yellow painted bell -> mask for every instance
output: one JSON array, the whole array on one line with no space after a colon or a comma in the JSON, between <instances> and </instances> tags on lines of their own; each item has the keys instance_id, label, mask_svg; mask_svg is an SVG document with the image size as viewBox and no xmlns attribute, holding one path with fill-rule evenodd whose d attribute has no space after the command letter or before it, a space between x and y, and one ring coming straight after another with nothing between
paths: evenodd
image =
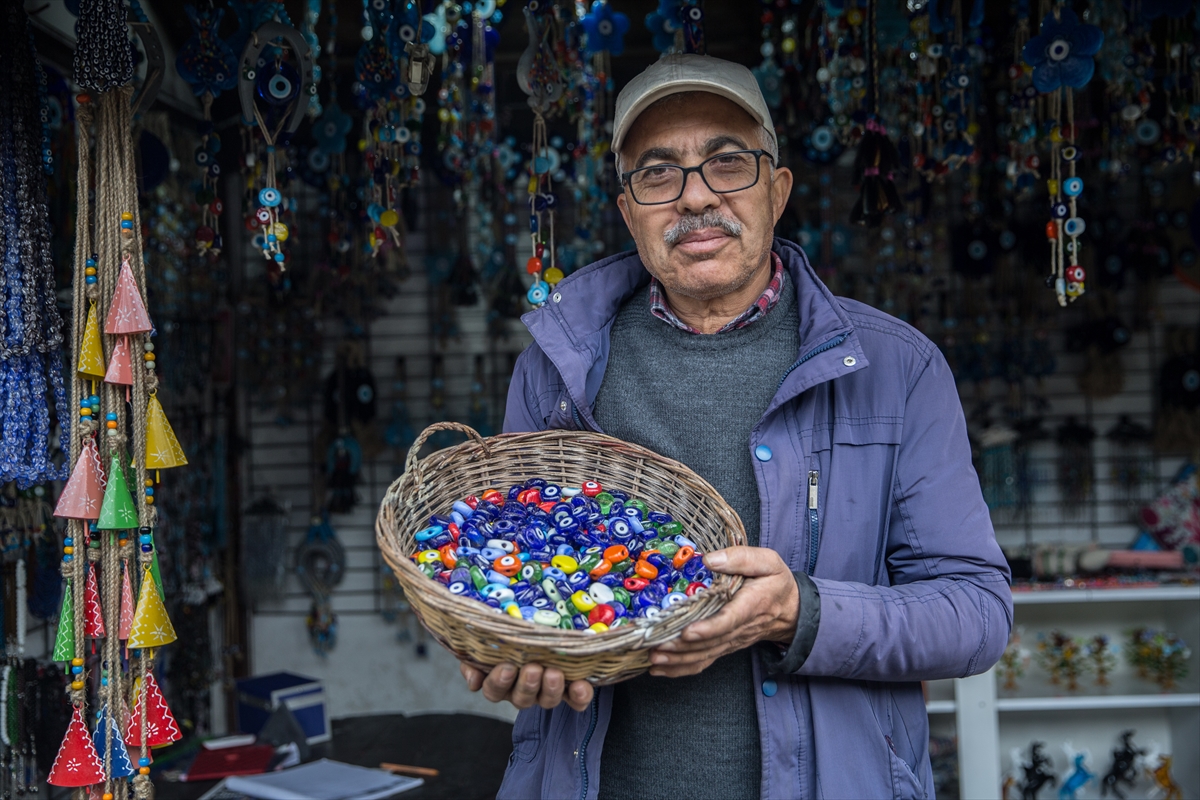
<instances>
[{"instance_id":1,"label":"yellow painted bell","mask_svg":"<svg viewBox=\"0 0 1200 800\"><path fill-rule=\"evenodd\" d=\"M146 451L146 470L165 469L187 465L187 459L167 419L161 404L155 395L151 395L147 406Z\"/></svg>"},{"instance_id":2,"label":"yellow painted bell","mask_svg":"<svg viewBox=\"0 0 1200 800\"><path fill-rule=\"evenodd\" d=\"M175 641L177 636L149 570L143 570L143 577L138 600L127 644L129 648L136 649L158 647Z\"/></svg>"},{"instance_id":3,"label":"yellow painted bell","mask_svg":"<svg viewBox=\"0 0 1200 800\"><path fill-rule=\"evenodd\" d=\"M79 356L77 364L77 371L81 377L88 378L103 379L107 373L103 352L98 321L96 313L96 305L93 301L90 306L87 315L82 339L80 343Z\"/></svg>"}]
</instances>

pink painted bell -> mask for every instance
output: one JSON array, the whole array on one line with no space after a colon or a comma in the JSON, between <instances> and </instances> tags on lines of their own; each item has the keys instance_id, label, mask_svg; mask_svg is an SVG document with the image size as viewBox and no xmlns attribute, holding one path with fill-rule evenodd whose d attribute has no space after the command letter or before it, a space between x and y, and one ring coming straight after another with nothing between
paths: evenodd
<instances>
[{"instance_id":1,"label":"pink painted bell","mask_svg":"<svg viewBox=\"0 0 1200 800\"><path fill-rule=\"evenodd\" d=\"M103 331L108 334L129 334L150 332L153 328L140 292L130 266L129 258L127 255L122 263L112 301Z\"/></svg>"},{"instance_id":2,"label":"pink painted bell","mask_svg":"<svg viewBox=\"0 0 1200 800\"><path fill-rule=\"evenodd\" d=\"M132 386L133 382L129 337L121 336L117 341L112 353L104 380L110 384Z\"/></svg>"},{"instance_id":3,"label":"pink painted bell","mask_svg":"<svg viewBox=\"0 0 1200 800\"><path fill-rule=\"evenodd\" d=\"M85 520L94 520L98 518L106 482L94 438L88 438L84 442L77 462L55 508L54 516L62 518Z\"/></svg>"}]
</instances>

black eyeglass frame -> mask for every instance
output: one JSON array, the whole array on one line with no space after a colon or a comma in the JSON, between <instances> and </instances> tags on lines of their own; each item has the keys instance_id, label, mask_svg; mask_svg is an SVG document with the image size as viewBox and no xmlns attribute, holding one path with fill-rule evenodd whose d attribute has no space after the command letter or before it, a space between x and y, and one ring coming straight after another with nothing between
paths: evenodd
<instances>
[{"instance_id":1,"label":"black eyeglass frame","mask_svg":"<svg viewBox=\"0 0 1200 800\"><path fill-rule=\"evenodd\" d=\"M774 167L774 161L770 152L762 149L745 149L718 153L692 167L685 167L675 164L653 164L620 174L622 192L627 191L638 205L662 205L677 202L686 189L688 177L693 173L699 173L701 179L709 190L718 194L736 193L751 188L757 184L761 178L761 157L767 156ZM719 158L742 154L751 154L755 156L756 175L754 181L747 185L738 189L726 190L717 190L710 185L702 170L708 163ZM650 202L644 202L638 199L632 189L629 178L636 173L664 167L672 167L681 170L683 174L679 194L669 200Z\"/></svg>"}]
</instances>

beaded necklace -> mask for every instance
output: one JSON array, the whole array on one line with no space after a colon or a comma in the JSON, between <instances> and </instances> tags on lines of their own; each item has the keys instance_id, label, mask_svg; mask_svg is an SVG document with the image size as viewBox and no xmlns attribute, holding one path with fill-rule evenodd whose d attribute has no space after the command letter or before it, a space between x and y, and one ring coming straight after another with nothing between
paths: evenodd
<instances>
[{"instance_id":1,"label":"beaded necklace","mask_svg":"<svg viewBox=\"0 0 1200 800\"><path fill-rule=\"evenodd\" d=\"M59 418L60 447L65 446L69 422L66 416L67 403L61 368L62 322L57 310L45 178L52 165L46 140L49 115L45 98L46 76L37 63L26 15L20 8L6 8L0 23L5 29L0 58L0 72L8 81L0 96L0 309L0 456L0 482L15 481L23 489L41 481L64 478L65 472L51 461L52 424L49 397L54 396L55 416Z\"/></svg>"}]
</instances>

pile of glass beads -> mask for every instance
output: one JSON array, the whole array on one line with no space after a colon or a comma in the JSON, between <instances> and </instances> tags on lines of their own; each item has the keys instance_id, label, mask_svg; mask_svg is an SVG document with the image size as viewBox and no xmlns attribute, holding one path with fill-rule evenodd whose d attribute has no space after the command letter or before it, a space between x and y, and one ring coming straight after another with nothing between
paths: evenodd
<instances>
[{"instance_id":1,"label":"pile of glass beads","mask_svg":"<svg viewBox=\"0 0 1200 800\"><path fill-rule=\"evenodd\" d=\"M665 609L711 586L712 578L695 543L684 535L682 523L621 491L588 480L579 488L559 486L537 478L513 486L504 494L494 488L455 502L448 516L434 515L415 537L419 550L411 557L425 575L444 584L455 595L473 598L503 613L549 627L600 633L628 624L635 618L655 618Z\"/></svg>"}]
</instances>

